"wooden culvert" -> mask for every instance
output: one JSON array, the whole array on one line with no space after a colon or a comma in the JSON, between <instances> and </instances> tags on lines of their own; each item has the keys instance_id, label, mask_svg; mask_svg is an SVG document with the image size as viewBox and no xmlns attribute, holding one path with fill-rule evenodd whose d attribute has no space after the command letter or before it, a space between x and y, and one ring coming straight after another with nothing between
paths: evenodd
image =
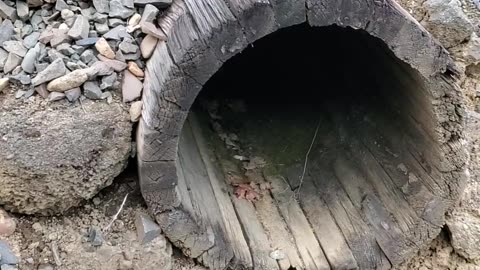
<instances>
[{"instance_id":1,"label":"wooden culvert","mask_svg":"<svg viewBox=\"0 0 480 270\"><path fill-rule=\"evenodd\" d=\"M447 52L435 42L429 33L392 0L302 0L177 0L159 22L169 41L159 43L147 67L144 89L144 107L138 133L138 159L141 187L144 198L168 238L187 255L213 269L387 269L404 261L437 236L444 223L444 215L460 196L467 176L463 128L464 114L461 93L456 83L456 69Z\"/></svg>"}]
</instances>

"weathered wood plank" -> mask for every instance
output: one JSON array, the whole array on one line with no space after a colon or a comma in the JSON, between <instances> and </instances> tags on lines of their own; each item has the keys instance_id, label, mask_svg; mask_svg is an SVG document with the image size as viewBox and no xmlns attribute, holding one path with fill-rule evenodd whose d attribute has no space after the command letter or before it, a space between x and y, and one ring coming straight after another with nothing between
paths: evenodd
<instances>
[{"instance_id":1,"label":"weathered wood plank","mask_svg":"<svg viewBox=\"0 0 480 270\"><path fill-rule=\"evenodd\" d=\"M211 231L211 235L214 237L214 246L203 253L199 259L206 265L212 269L225 269L230 263L234 255L232 247L226 238L225 227L220 209L210 182L209 176L203 162L193 134L188 122L184 127L179 148L179 156L187 188L189 191L192 205L194 212L192 214L197 222L203 227L205 231Z\"/></svg>"},{"instance_id":2,"label":"weathered wood plank","mask_svg":"<svg viewBox=\"0 0 480 270\"><path fill-rule=\"evenodd\" d=\"M314 231L327 258L332 268L341 270L356 269L358 268L356 261L341 231L338 227L328 208L313 184L313 179L310 175L306 175L299 191L299 198L301 206Z\"/></svg>"},{"instance_id":3,"label":"weathered wood plank","mask_svg":"<svg viewBox=\"0 0 480 270\"><path fill-rule=\"evenodd\" d=\"M266 179L271 183L272 187L271 191L280 211L289 227L296 242L297 247L304 262L306 269L330 269L330 266L316 237L308 221L296 200L296 196L287 182L282 176L266 175Z\"/></svg>"},{"instance_id":4,"label":"weathered wood plank","mask_svg":"<svg viewBox=\"0 0 480 270\"><path fill-rule=\"evenodd\" d=\"M201 124L195 114L191 112L187 124L191 124L190 125L202 159L205 165L208 176L218 204L225 227L225 231L228 242L232 247L234 254L234 260L232 263L231 267L249 268L253 267L252 259L248 245L243 234L241 226L235 212L232 202L228 193L228 187L226 186L225 177L218 166L218 163L215 155L209 147L202 131Z\"/></svg>"}]
</instances>

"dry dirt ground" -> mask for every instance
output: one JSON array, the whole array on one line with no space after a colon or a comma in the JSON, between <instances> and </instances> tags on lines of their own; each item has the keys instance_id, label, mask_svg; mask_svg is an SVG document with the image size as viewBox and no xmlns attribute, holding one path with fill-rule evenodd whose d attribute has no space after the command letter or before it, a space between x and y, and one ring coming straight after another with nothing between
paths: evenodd
<instances>
[{"instance_id":1,"label":"dry dirt ground","mask_svg":"<svg viewBox=\"0 0 480 270\"><path fill-rule=\"evenodd\" d=\"M184 257L179 251L174 248L161 236L148 244L142 245L137 238L135 223L135 214L147 212L137 184L136 169L131 165L128 170L118 177L112 186L104 190L92 200L62 216L52 217L37 217L16 215L17 223L17 229L15 233L5 240L10 244L20 259L19 270L28 269L36 270L61 269L98 269L103 270L126 269L153 269L194 270L205 270L191 260ZM480 270L480 262L470 263L455 253L449 242L448 234L445 230L431 245L428 249L420 251L416 257L395 269L400 270L414 269L425 270L431 269L474 270ZM117 213L127 193L127 200L118 218L110 229L104 232L104 240L102 246L94 247L88 240L88 232L92 226L103 230L112 221L112 217Z\"/></svg>"}]
</instances>

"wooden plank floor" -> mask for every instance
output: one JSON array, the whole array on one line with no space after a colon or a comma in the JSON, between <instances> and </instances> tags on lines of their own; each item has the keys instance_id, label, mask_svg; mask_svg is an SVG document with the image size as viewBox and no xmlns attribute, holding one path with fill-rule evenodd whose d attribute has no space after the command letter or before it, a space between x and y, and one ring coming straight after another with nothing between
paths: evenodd
<instances>
[{"instance_id":1,"label":"wooden plank floor","mask_svg":"<svg viewBox=\"0 0 480 270\"><path fill-rule=\"evenodd\" d=\"M418 222L422 222L420 208L424 205L410 206L403 198L402 184L393 179L398 173L397 164L389 164L385 157L392 156L391 149L375 147L362 137L372 131L371 126L358 133L347 128L355 126L347 115L329 115L328 109L321 117L321 131L312 143L308 166L302 157L287 165L268 155L256 157L251 143L243 142L241 137L226 142L229 132L218 125L213 133L211 118L191 113L185 125L179 146L180 188L187 210L205 230L213 233L215 245L197 258L212 269L308 269L388 269L403 258L404 245L414 245L404 234ZM310 126L309 141L315 131ZM263 164L255 164L256 158L263 160ZM259 146L266 141L259 139ZM285 149L290 146L286 142Z\"/></svg>"}]
</instances>

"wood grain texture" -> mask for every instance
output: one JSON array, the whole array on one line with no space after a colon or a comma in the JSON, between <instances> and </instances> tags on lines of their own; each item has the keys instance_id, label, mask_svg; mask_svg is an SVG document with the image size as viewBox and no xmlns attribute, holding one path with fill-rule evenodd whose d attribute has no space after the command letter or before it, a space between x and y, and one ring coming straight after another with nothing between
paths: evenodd
<instances>
[{"instance_id":1,"label":"wood grain texture","mask_svg":"<svg viewBox=\"0 0 480 270\"><path fill-rule=\"evenodd\" d=\"M358 0L329 1L321 0L174 0L173 4L158 22L169 40L159 43L147 66L143 95L144 107L137 135L138 162L142 192L150 210L156 217L168 237L186 253L193 257L200 257L200 250L206 251L210 249L216 236L214 228L206 230L205 224L212 222L209 216L195 217L190 214L193 208L192 194L183 191L188 185L178 168L178 148L181 131L191 106L205 83L229 59L257 40L279 29L304 22L316 27L335 24L340 26L363 30L372 37L382 40L391 50L393 58L397 58L416 71L415 78L403 81L418 87L401 87L406 99L401 101L411 104L412 112L403 112L412 127L408 132L412 140L405 140L397 137L385 143L408 145L407 151L400 152L409 173L422 180L420 185L398 173L398 165L388 161L377 161L377 166L386 168L384 177L392 178L386 187L377 187L386 192L391 188L408 185L397 193L387 195L411 207L411 213L393 213L391 207L381 208L380 202L384 203L386 198L368 196L361 205L377 217L369 221L382 220L388 221L387 212L392 214L401 226L401 231L412 230L417 232L412 239L416 244L412 246L405 245L405 253L398 252L398 259L392 260L394 264L434 237L435 228L443 224L443 213L460 195L467 177L465 167L468 159L463 142L464 113L462 96L455 79L456 69L445 49L435 42L431 35L394 1ZM336 221L361 269L368 269L388 265L363 225L353 226L348 223L353 210L357 211L353 205L339 205L331 201L335 196L345 198L346 193L324 194L331 199L325 203L331 212L336 212L346 220ZM235 256L231 246L226 245L227 254L217 258L212 253L203 259L218 268L229 265ZM386 152L379 152L370 141L362 141L363 147L375 156L383 156ZM244 206L245 215L252 212L251 206ZM395 70L397 76L405 76L404 70ZM360 243L365 243L368 248L360 252ZM220 207L217 203L223 214L231 210ZM410 221L412 215L419 217L417 221ZM247 242L251 241L252 234L247 236ZM240 255L241 261L245 261L246 256Z\"/></svg>"}]
</instances>

